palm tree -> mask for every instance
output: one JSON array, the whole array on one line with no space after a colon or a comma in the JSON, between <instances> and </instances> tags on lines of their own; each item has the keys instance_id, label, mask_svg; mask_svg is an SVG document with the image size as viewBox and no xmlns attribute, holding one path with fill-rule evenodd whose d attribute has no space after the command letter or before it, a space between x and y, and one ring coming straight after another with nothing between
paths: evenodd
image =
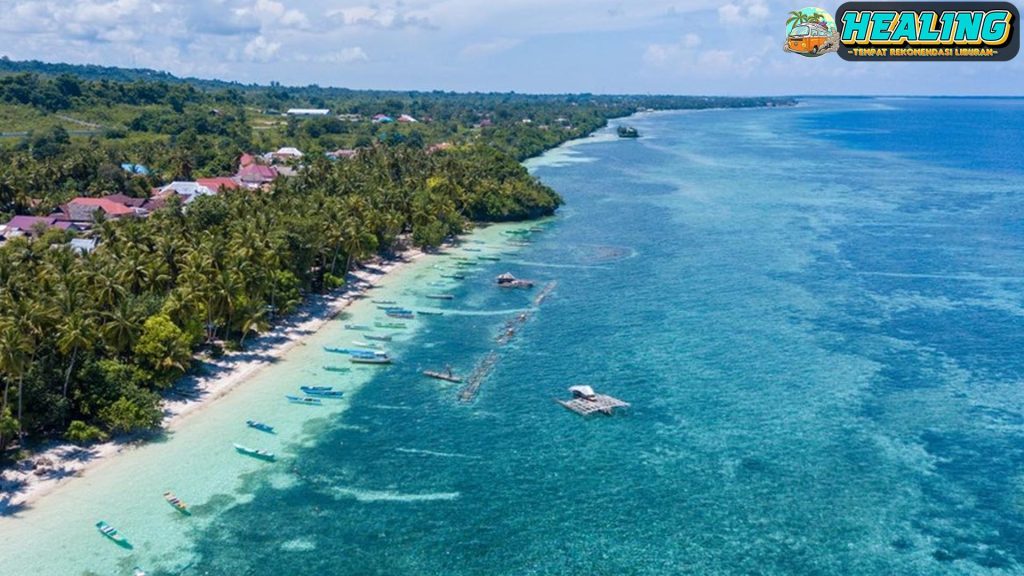
<instances>
[{"instance_id":1,"label":"palm tree","mask_svg":"<svg viewBox=\"0 0 1024 576\"><path fill-rule=\"evenodd\" d=\"M81 313L73 313L65 318L58 328L58 335L57 344L60 351L65 357L70 356L66 370L62 391L62 397L67 400L70 380L79 352L89 348L93 342L94 324L88 317Z\"/></svg>"},{"instance_id":2,"label":"palm tree","mask_svg":"<svg viewBox=\"0 0 1024 576\"><path fill-rule=\"evenodd\" d=\"M24 376L30 365L30 358L32 354L32 343L30 337L19 328L16 322L9 319L3 319L0 323L0 371L6 374L0 417L8 410L9 387L11 378L16 378L18 382L19 394L19 407L18 428L20 437L21 425L21 405L20 394ZM7 439L0 429L0 452L6 447Z\"/></svg>"},{"instance_id":3,"label":"palm tree","mask_svg":"<svg viewBox=\"0 0 1024 576\"><path fill-rule=\"evenodd\" d=\"M786 22L787 26L791 28L809 21L809 17L801 11L792 11L789 13L789 17Z\"/></svg>"}]
</instances>

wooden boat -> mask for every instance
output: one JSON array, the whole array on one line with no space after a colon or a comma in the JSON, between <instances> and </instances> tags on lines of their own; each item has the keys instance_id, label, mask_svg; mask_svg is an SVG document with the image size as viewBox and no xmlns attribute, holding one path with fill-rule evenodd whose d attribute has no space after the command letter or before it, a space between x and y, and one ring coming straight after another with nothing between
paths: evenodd
<instances>
[{"instance_id":1,"label":"wooden boat","mask_svg":"<svg viewBox=\"0 0 1024 576\"><path fill-rule=\"evenodd\" d=\"M343 396L344 392L342 391L314 389L318 387L300 387L301 391L308 395L323 398L339 398Z\"/></svg>"},{"instance_id":2,"label":"wooden boat","mask_svg":"<svg viewBox=\"0 0 1024 576\"><path fill-rule=\"evenodd\" d=\"M454 274L446 275L442 274L441 277L444 278L463 280L467 277L461 274Z\"/></svg>"},{"instance_id":3,"label":"wooden boat","mask_svg":"<svg viewBox=\"0 0 1024 576\"><path fill-rule=\"evenodd\" d=\"M397 322L379 322L375 322L375 327L385 329L404 329L408 326L406 324Z\"/></svg>"},{"instance_id":4,"label":"wooden boat","mask_svg":"<svg viewBox=\"0 0 1024 576\"><path fill-rule=\"evenodd\" d=\"M333 386L304 386L300 388L304 391L308 390L317 391L328 391L333 390Z\"/></svg>"},{"instance_id":5,"label":"wooden boat","mask_svg":"<svg viewBox=\"0 0 1024 576\"><path fill-rule=\"evenodd\" d=\"M387 305L393 305L397 303L395 301L387 300L372 300L372 303L376 304Z\"/></svg>"},{"instance_id":6,"label":"wooden boat","mask_svg":"<svg viewBox=\"0 0 1024 576\"><path fill-rule=\"evenodd\" d=\"M265 432L273 434L274 432L274 428L267 424L258 421L252 420L247 420L246 423L248 427Z\"/></svg>"},{"instance_id":7,"label":"wooden boat","mask_svg":"<svg viewBox=\"0 0 1024 576\"><path fill-rule=\"evenodd\" d=\"M238 453L263 460L272 461L276 459L276 455L271 452L263 450L250 448L236 443L234 447Z\"/></svg>"},{"instance_id":8,"label":"wooden boat","mask_svg":"<svg viewBox=\"0 0 1024 576\"><path fill-rule=\"evenodd\" d=\"M350 372L352 368L346 367L326 365L322 366L323 370L331 372Z\"/></svg>"},{"instance_id":9,"label":"wooden boat","mask_svg":"<svg viewBox=\"0 0 1024 576\"><path fill-rule=\"evenodd\" d=\"M116 529L108 524L107 522L101 520L94 525L101 534L117 544L121 546L127 547L131 546L127 539Z\"/></svg>"},{"instance_id":10,"label":"wooden boat","mask_svg":"<svg viewBox=\"0 0 1024 576\"><path fill-rule=\"evenodd\" d=\"M350 357L350 362L358 364L372 364L379 365L390 364L392 361L390 357L386 356L366 356L354 355Z\"/></svg>"},{"instance_id":11,"label":"wooden boat","mask_svg":"<svg viewBox=\"0 0 1024 576\"><path fill-rule=\"evenodd\" d=\"M492 256L479 256L478 258L479 260L494 261L500 261L501 259L500 257Z\"/></svg>"},{"instance_id":12,"label":"wooden boat","mask_svg":"<svg viewBox=\"0 0 1024 576\"><path fill-rule=\"evenodd\" d=\"M403 307L393 306L378 306L377 308L382 311L386 313L394 313L411 312L411 310Z\"/></svg>"},{"instance_id":13,"label":"wooden boat","mask_svg":"<svg viewBox=\"0 0 1024 576\"><path fill-rule=\"evenodd\" d=\"M456 266L459 267L473 267L478 266L478 262L465 262L459 261L461 262L456 262Z\"/></svg>"},{"instance_id":14,"label":"wooden boat","mask_svg":"<svg viewBox=\"0 0 1024 576\"><path fill-rule=\"evenodd\" d=\"M350 330L362 331L366 331L370 330L370 326L350 324L345 324L343 328Z\"/></svg>"},{"instance_id":15,"label":"wooden boat","mask_svg":"<svg viewBox=\"0 0 1024 576\"><path fill-rule=\"evenodd\" d=\"M183 514L190 515L190 511L187 509L187 505L182 501L174 494L169 491L163 494L164 498L170 505Z\"/></svg>"},{"instance_id":16,"label":"wooden boat","mask_svg":"<svg viewBox=\"0 0 1024 576\"><path fill-rule=\"evenodd\" d=\"M366 342L355 340L357 341L352 341L353 345L360 348L377 349L381 349L381 345L371 342Z\"/></svg>"},{"instance_id":17,"label":"wooden boat","mask_svg":"<svg viewBox=\"0 0 1024 576\"><path fill-rule=\"evenodd\" d=\"M425 297L429 299L442 300L453 300L455 296L448 294L437 294L433 295L428 295Z\"/></svg>"},{"instance_id":18,"label":"wooden boat","mask_svg":"<svg viewBox=\"0 0 1024 576\"><path fill-rule=\"evenodd\" d=\"M527 229L517 229L515 230L510 230L503 232L507 235L518 236L528 236L531 232Z\"/></svg>"},{"instance_id":19,"label":"wooden boat","mask_svg":"<svg viewBox=\"0 0 1024 576\"><path fill-rule=\"evenodd\" d=\"M422 372L426 376L437 379L455 383L458 383L462 381L462 378L455 375L449 370L446 372L441 372L426 370Z\"/></svg>"},{"instance_id":20,"label":"wooden boat","mask_svg":"<svg viewBox=\"0 0 1024 576\"><path fill-rule=\"evenodd\" d=\"M407 320L415 319L415 315L411 312L388 312L386 315L391 318L402 319L409 319Z\"/></svg>"},{"instance_id":21,"label":"wooden boat","mask_svg":"<svg viewBox=\"0 0 1024 576\"><path fill-rule=\"evenodd\" d=\"M323 348L326 352L340 354L347 354L351 351L347 348L331 347L324 346Z\"/></svg>"},{"instance_id":22,"label":"wooden boat","mask_svg":"<svg viewBox=\"0 0 1024 576\"><path fill-rule=\"evenodd\" d=\"M367 340L380 341L384 341L388 342L392 341L392 336L388 335L380 335L368 334L364 336Z\"/></svg>"},{"instance_id":23,"label":"wooden boat","mask_svg":"<svg viewBox=\"0 0 1024 576\"><path fill-rule=\"evenodd\" d=\"M428 311L417 311L417 314L425 316L443 316L444 312Z\"/></svg>"},{"instance_id":24,"label":"wooden boat","mask_svg":"<svg viewBox=\"0 0 1024 576\"><path fill-rule=\"evenodd\" d=\"M480 252L483 250L479 248L463 248L464 251L471 252Z\"/></svg>"},{"instance_id":25,"label":"wooden boat","mask_svg":"<svg viewBox=\"0 0 1024 576\"><path fill-rule=\"evenodd\" d=\"M286 398L289 402L297 404L314 405L321 405L322 401L316 398L294 396L290 395L286 395Z\"/></svg>"}]
</instances>

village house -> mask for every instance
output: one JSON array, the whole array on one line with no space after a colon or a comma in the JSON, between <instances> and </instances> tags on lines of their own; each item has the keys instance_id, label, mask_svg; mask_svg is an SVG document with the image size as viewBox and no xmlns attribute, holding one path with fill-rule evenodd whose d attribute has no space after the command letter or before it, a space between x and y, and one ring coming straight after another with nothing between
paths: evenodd
<instances>
[{"instance_id":1,"label":"village house","mask_svg":"<svg viewBox=\"0 0 1024 576\"><path fill-rule=\"evenodd\" d=\"M401 114L397 120L400 123L418 123L419 121L415 118L407 114Z\"/></svg>"},{"instance_id":2,"label":"village house","mask_svg":"<svg viewBox=\"0 0 1024 576\"><path fill-rule=\"evenodd\" d=\"M330 114L330 109L311 109L293 108L287 110L286 115L291 116L326 116Z\"/></svg>"},{"instance_id":3,"label":"village house","mask_svg":"<svg viewBox=\"0 0 1024 576\"><path fill-rule=\"evenodd\" d=\"M61 206L51 215L61 221L73 223L82 227L87 227L96 221L97 213L102 214L105 219L114 220L125 217L145 216L148 212L144 208L126 205L108 198L98 198L78 197Z\"/></svg>"},{"instance_id":4,"label":"village house","mask_svg":"<svg viewBox=\"0 0 1024 576\"><path fill-rule=\"evenodd\" d=\"M384 114L377 114L372 117L372 122L380 124L383 123L393 123L394 119L391 117Z\"/></svg>"},{"instance_id":5,"label":"village house","mask_svg":"<svg viewBox=\"0 0 1024 576\"><path fill-rule=\"evenodd\" d=\"M338 150L327 152L325 153L326 157L332 160L347 159L353 158L358 154L357 150L353 149L338 149Z\"/></svg>"},{"instance_id":6,"label":"village house","mask_svg":"<svg viewBox=\"0 0 1024 576\"><path fill-rule=\"evenodd\" d=\"M21 236L33 237L52 228L77 231L78 230L73 223L59 220L53 216L38 217L36 216L14 216L10 221L0 226L0 240L7 240Z\"/></svg>"}]
</instances>

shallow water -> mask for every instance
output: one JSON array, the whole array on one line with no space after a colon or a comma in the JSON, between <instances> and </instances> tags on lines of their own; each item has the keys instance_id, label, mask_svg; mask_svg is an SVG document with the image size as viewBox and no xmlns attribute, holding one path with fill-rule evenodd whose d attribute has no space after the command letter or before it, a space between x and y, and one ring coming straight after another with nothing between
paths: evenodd
<instances>
[{"instance_id":1,"label":"shallow water","mask_svg":"<svg viewBox=\"0 0 1024 576\"><path fill-rule=\"evenodd\" d=\"M536 175L565 196L569 204L524 247L509 247L501 227L482 231L485 250L519 252L475 268L450 289L430 285L443 270L418 264L378 296L415 309L446 310L445 316L422 318L396 349L398 365L337 379L350 394L337 408L284 405L282 395L328 359L319 346L362 339L336 322L249 384L197 415L168 441L114 460L40 502L19 519L0 519L0 557L19 574L75 573L124 574L136 564L158 574L1018 574L1024 570L1024 476L1022 371L1024 250L1021 100L822 100L791 109L652 114L630 119L645 136L635 142L603 136L574 143L530 163ZM553 403L573 383L586 383L634 404L613 418L581 418ZM458 385L423 379L418 370L450 364L463 375L494 349L500 360L472 404L457 401ZM536 310L530 293L494 289L492 276L504 270L558 287ZM101 517L120 528L137 544L129 553L101 540L91 525ZM276 465L244 460L230 449L235 438L282 453ZM179 517L159 496L168 487L198 507L192 518ZM504 323L526 309L531 315L508 345L494 341ZM238 425L251 416L285 428L279 437L263 437ZM964 132L987 144L1000 137L1019 144L970 146ZM376 316L370 304L354 309L360 323ZM425 300L425 293L454 293L452 302Z\"/></svg>"}]
</instances>

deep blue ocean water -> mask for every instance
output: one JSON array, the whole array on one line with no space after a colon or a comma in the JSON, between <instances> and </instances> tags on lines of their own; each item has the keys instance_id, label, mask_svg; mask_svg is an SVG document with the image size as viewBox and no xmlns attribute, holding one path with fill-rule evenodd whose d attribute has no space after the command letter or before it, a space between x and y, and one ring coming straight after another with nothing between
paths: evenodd
<instances>
[{"instance_id":1,"label":"deep blue ocean water","mask_svg":"<svg viewBox=\"0 0 1024 576\"><path fill-rule=\"evenodd\" d=\"M196 535L198 558L183 574L481 575L844 574L1024 574L1024 114L1023 100L810 99L797 108L650 114L630 119L644 138L619 141L608 132L532 163L536 175L563 195L568 204L518 255L487 266L458 289L451 309L480 313L530 307L532 294L493 289L492 276L504 270L558 287L508 346L494 340L511 313L450 315L433 319L401 352L402 362L359 391L350 410L336 421L311 423L304 445L293 447L297 484L281 487L256 474L245 485L253 500L229 507ZM449 362L462 374L493 349L501 359L472 404L458 402L457 388L419 378L417 370ZM632 409L613 417L580 418L552 402L579 382L632 402Z\"/></svg>"}]
</instances>

